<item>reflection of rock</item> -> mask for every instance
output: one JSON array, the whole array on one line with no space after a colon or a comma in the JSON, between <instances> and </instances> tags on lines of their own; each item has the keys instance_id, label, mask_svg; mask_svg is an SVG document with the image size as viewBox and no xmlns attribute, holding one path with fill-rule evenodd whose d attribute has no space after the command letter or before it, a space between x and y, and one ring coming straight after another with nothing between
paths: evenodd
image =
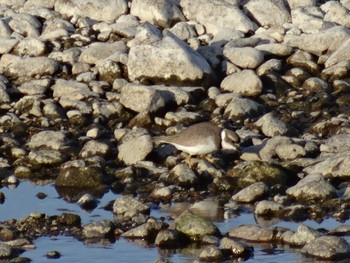
<instances>
[{"instance_id":1,"label":"reflection of rock","mask_svg":"<svg viewBox=\"0 0 350 263\"><path fill-rule=\"evenodd\" d=\"M80 198L78 197L82 196L87 193L87 189L76 187L64 187L55 185L55 189L58 195L66 201L69 202L75 202ZM106 187L100 187L98 188L94 188L88 189L88 193L90 194L97 199L101 199L104 195L106 193L107 189Z\"/></svg>"}]
</instances>

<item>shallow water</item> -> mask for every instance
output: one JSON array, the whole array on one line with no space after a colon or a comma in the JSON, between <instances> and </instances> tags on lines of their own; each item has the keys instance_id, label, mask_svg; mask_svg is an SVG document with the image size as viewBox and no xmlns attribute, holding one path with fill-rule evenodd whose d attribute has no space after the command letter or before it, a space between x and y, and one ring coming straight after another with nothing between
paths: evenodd
<instances>
[{"instance_id":1,"label":"shallow water","mask_svg":"<svg viewBox=\"0 0 350 263\"><path fill-rule=\"evenodd\" d=\"M132 242L122 238L113 243L85 244L69 236L59 236L55 237L41 237L35 240L36 249L24 252L21 256L30 258L34 262L47 262L46 253L52 250L60 252L62 257L53 261L56 262L152 262L162 257L173 262L193 262L197 257L201 249L195 248L188 248L176 250L160 250L156 247L148 247L140 241ZM117 195L110 192L105 193L101 198L98 207L90 212L81 209L78 204L70 202L61 197L54 186L50 184L40 186L29 182L21 182L18 187L13 189L5 187L1 189L6 198L4 204L0 206L0 221L23 218L34 212L44 213L50 215L57 215L63 212L77 213L81 218L83 224L104 219L113 219L113 213L102 208L109 202L116 199ZM243 213L230 218L224 216L215 200L209 199L195 206L196 212L212 220L224 234L232 228L244 224L258 224L265 227L282 226L294 230L298 227L300 223L280 221L263 221L255 219L253 213ZM297 250L286 247L267 244L254 244L255 251L253 258L249 258L246 262L254 263L293 262L316 262L300 255ZM346 222L338 222L331 217L321 222L308 220L301 223L316 229L323 228L328 230L333 229L343 224L350 224L350 219ZM176 204L170 207L166 206L151 210L151 215L157 218L177 213L190 204ZM44 199L40 199L36 196L41 191L48 196ZM344 263L347 261L339 261L339 263ZM350 237L345 238L350 242Z\"/></svg>"}]
</instances>

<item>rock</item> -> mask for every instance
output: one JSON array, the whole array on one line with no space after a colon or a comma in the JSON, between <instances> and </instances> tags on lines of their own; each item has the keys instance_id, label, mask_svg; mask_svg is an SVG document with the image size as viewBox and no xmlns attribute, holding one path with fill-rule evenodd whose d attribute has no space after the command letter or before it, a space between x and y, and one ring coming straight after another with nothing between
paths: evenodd
<instances>
[{"instance_id":1,"label":"rock","mask_svg":"<svg viewBox=\"0 0 350 263\"><path fill-rule=\"evenodd\" d=\"M154 190L151 194L151 197L155 198L157 200L170 201L173 193L172 188L168 187L161 187L163 188L158 188Z\"/></svg>"},{"instance_id":2,"label":"rock","mask_svg":"<svg viewBox=\"0 0 350 263\"><path fill-rule=\"evenodd\" d=\"M325 67L328 68L344 61L348 61L350 58L350 49L349 47L350 43L350 39L348 39L333 53L330 56L325 62Z\"/></svg>"},{"instance_id":3,"label":"rock","mask_svg":"<svg viewBox=\"0 0 350 263\"><path fill-rule=\"evenodd\" d=\"M269 186L277 184L285 184L286 180L287 180L287 176L283 170L277 166L266 162L254 161L250 162L243 162L235 166L227 171L227 176L232 177L237 181L237 185L241 188L246 187L253 184L257 182L263 182Z\"/></svg>"},{"instance_id":4,"label":"rock","mask_svg":"<svg viewBox=\"0 0 350 263\"><path fill-rule=\"evenodd\" d=\"M350 29L340 26L336 26L329 29L324 30L318 33L307 35L297 36L287 35L285 38L285 44L304 50L313 54L319 56L326 54L332 54L334 51L339 49L343 43L347 41L350 37Z\"/></svg>"},{"instance_id":5,"label":"rock","mask_svg":"<svg viewBox=\"0 0 350 263\"><path fill-rule=\"evenodd\" d=\"M31 15L27 13L20 13L12 15L12 19L8 22L9 27L14 31L19 34L23 36L38 37L40 35L39 31L42 26L42 25L38 19Z\"/></svg>"},{"instance_id":6,"label":"rock","mask_svg":"<svg viewBox=\"0 0 350 263\"><path fill-rule=\"evenodd\" d=\"M174 228L179 232L185 235L192 240L196 240L198 241L202 240L204 236L211 235L217 236L221 234L218 228L212 223L197 215L196 215L189 211L184 211L174 222Z\"/></svg>"},{"instance_id":7,"label":"rock","mask_svg":"<svg viewBox=\"0 0 350 263\"><path fill-rule=\"evenodd\" d=\"M279 158L283 160L294 160L298 158L303 157L307 154L305 148L297 144L287 144L285 145L278 145L276 148L276 152Z\"/></svg>"},{"instance_id":8,"label":"rock","mask_svg":"<svg viewBox=\"0 0 350 263\"><path fill-rule=\"evenodd\" d=\"M253 253L254 249L253 247L244 243L243 242L234 240L230 238L224 237L220 242L220 247L219 245L220 250L221 250L231 256L238 257L247 256Z\"/></svg>"},{"instance_id":9,"label":"rock","mask_svg":"<svg viewBox=\"0 0 350 263\"><path fill-rule=\"evenodd\" d=\"M292 10L297 8L298 7L315 6L316 6L316 0L287 0L289 6Z\"/></svg>"},{"instance_id":10,"label":"rock","mask_svg":"<svg viewBox=\"0 0 350 263\"><path fill-rule=\"evenodd\" d=\"M25 56L25 55L30 56L36 57L45 55L48 49L46 43L38 38L34 37L29 37L22 39L14 49L14 52L16 55Z\"/></svg>"},{"instance_id":11,"label":"rock","mask_svg":"<svg viewBox=\"0 0 350 263\"><path fill-rule=\"evenodd\" d=\"M79 61L85 63L96 65L98 62L113 56L113 55L118 54L123 54L127 52L127 48L124 42L122 41L115 41L117 42L109 43L104 43L98 42L90 44L87 48L82 51L79 57Z\"/></svg>"},{"instance_id":12,"label":"rock","mask_svg":"<svg viewBox=\"0 0 350 263\"><path fill-rule=\"evenodd\" d=\"M141 0L137 0L132 2L130 11L131 15L137 16L142 20L163 28L169 28L177 22L186 20L184 16L178 7L175 2L167 0L166 1L152 0L143 1Z\"/></svg>"},{"instance_id":13,"label":"rock","mask_svg":"<svg viewBox=\"0 0 350 263\"><path fill-rule=\"evenodd\" d=\"M262 216L274 217L278 216L278 212L282 210L284 206L273 201L266 200L262 200L255 205L254 213L257 215Z\"/></svg>"},{"instance_id":14,"label":"rock","mask_svg":"<svg viewBox=\"0 0 350 263\"><path fill-rule=\"evenodd\" d=\"M73 80L67 81L62 79L58 79L55 84L52 88L54 92L53 95L54 97L59 98L63 100L81 100L89 98L97 97L97 94L93 92L89 89L88 85L75 81L71 81Z\"/></svg>"},{"instance_id":15,"label":"rock","mask_svg":"<svg viewBox=\"0 0 350 263\"><path fill-rule=\"evenodd\" d=\"M32 167L40 168L38 167L45 166L49 166L53 167L63 163L66 159L67 161L67 156L59 151L50 149L42 149L40 150L33 150L29 152L28 157L29 163Z\"/></svg>"},{"instance_id":16,"label":"rock","mask_svg":"<svg viewBox=\"0 0 350 263\"><path fill-rule=\"evenodd\" d=\"M10 246L5 244L2 241L0 244L0 258L5 258L3 259L10 258L14 251L13 250Z\"/></svg>"},{"instance_id":17,"label":"rock","mask_svg":"<svg viewBox=\"0 0 350 263\"><path fill-rule=\"evenodd\" d=\"M149 214L150 210L148 206L133 198L128 196L123 196L116 199L113 204L113 212L118 215L120 215L124 217L132 217L139 213L145 214Z\"/></svg>"},{"instance_id":18,"label":"rock","mask_svg":"<svg viewBox=\"0 0 350 263\"><path fill-rule=\"evenodd\" d=\"M339 237L331 236L321 236L311 241L305 245L302 249L302 253L324 260L331 260L348 259L350 254L349 251L349 246L348 242L344 239Z\"/></svg>"},{"instance_id":19,"label":"rock","mask_svg":"<svg viewBox=\"0 0 350 263\"><path fill-rule=\"evenodd\" d=\"M261 117L255 124L258 127L260 127L264 135L268 137L282 136L287 135L291 135L296 134L296 130L291 126L281 120L275 116L275 113L271 112L270 112Z\"/></svg>"},{"instance_id":20,"label":"rock","mask_svg":"<svg viewBox=\"0 0 350 263\"><path fill-rule=\"evenodd\" d=\"M308 207L307 207L304 205L296 204L298 205L294 205L288 206L283 208L283 210L279 212L279 217L284 219L287 220L303 221L307 219L309 214Z\"/></svg>"},{"instance_id":21,"label":"rock","mask_svg":"<svg viewBox=\"0 0 350 263\"><path fill-rule=\"evenodd\" d=\"M218 1L202 0L196 1L186 0L180 2L184 14L188 20L193 20L205 26L207 33L210 33L214 35L222 28L229 28L241 31L245 33L250 31L254 31L257 29L257 25L250 20L238 7L227 2ZM217 19L218 16L221 19Z\"/></svg>"},{"instance_id":22,"label":"rock","mask_svg":"<svg viewBox=\"0 0 350 263\"><path fill-rule=\"evenodd\" d=\"M250 161L260 160L267 161L276 156L276 148L280 146L291 144L294 142L288 137L282 136L276 136L272 138L267 140L262 141L260 144L252 146L245 148L242 152L241 159L245 160Z\"/></svg>"},{"instance_id":23,"label":"rock","mask_svg":"<svg viewBox=\"0 0 350 263\"><path fill-rule=\"evenodd\" d=\"M0 60L0 73L5 74L8 78L13 79L21 79L22 83L30 77L43 76L50 76L58 71L59 65L56 61L47 57L27 57L23 58L10 54L4 54Z\"/></svg>"},{"instance_id":24,"label":"rock","mask_svg":"<svg viewBox=\"0 0 350 263\"><path fill-rule=\"evenodd\" d=\"M327 182L322 174L316 173L315 172L308 175L302 179L294 186L287 189L286 193L301 202L307 202L305 203L314 202L320 202L336 197L335 188L331 184Z\"/></svg>"},{"instance_id":25,"label":"rock","mask_svg":"<svg viewBox=\"0 0 350 263\"><path fill-rule=\"evenodd\" d=\"M198 183L198 178L191 168L187 166L189 165L183 164L178 164L170 171L167 180L180 186L187 187L192 186Z\"/></svg>"},{"instance_id":26,"label":"rock","mask_svg":"<svg viewBox=\"0 0 350 263\"><path fill-rule=\"evenodd\" d=\"M264 107L260 104L252 100L246 98L242 98L241 96L233 94L231 99L227 106L226 107L224 113L224 118L231 118L234 120L243 120L247 118L252 118L260 115L264 113Z\"/></svg>"},{"instance_id":27,"label":"rock","mask_svg":"<svg viewBox=\"0 0 350 263\"><path fill-rule=\"evenodd\" d=\"M306 33L317 33L324 30L328 29L334 26L334 24L324 20L323 16L323 12L320 11L322 10L317 9L316 10L314 6L310 7L302 7L294 9L291 12L293 23L296 26Z\"/></svg>"},{"instance_id":28,"label":"rock","mask_svg":"<svg viewBox=\"0 0 350 263\"><path fill-rule=\"evenodd\" d=\"M251 47L236 47L232 45L229 42L224 48L223 54L229 61L238 66L245 69L254 69L261 65L263 63L264 59L264 54L263 52Z\"/></svg>"},{"instance_id":29,"label":"rock","mask_svg":"<svg viewBox=\"0 0 350 263\"><path fill-rule=\"evenodd\" d=\"M33 135L30 139L30 140L27 144L27 145L31 150L44 148L56 150L61 150L67 146L69 141L67 133L63 131L59 131L45 130L47 131L42 131Z\"/></svg>"},{"instance_id":30,"label":"rock","mask_svg":"<svg viewBox=\"0 0 350 263\"><path fill-rule=\"evenodd\" d=\"M88 158L94 156L99 156L106 157L110 151L111 150L109 145L106 143L93 140L91 140L84 144L84 145L79 154L82 158Z\"/></svg>"},{"instance_id":31,"label":"rock","mask_svg":"<svg viewBox=\"0 0 350 263\"><path fill-rule=\"evenodd\" d=\"M210 245L200 252L199 257L200 261L202 262L206 262L221 261L223 257L223 255L220 249L217 247L213 245Z\"/></svg>"},{"instance_id":32,"label":"rock","mask_svg":"<svg viewBox=\"0 0 350 263\"><path fill-rule=\"evenodd\" d=\"M261 94L263 86L261 81L259 77L256 75L254 71L250 70L244 70L242 71L228 76L221 82L220 86L223 90L239 94L243 96L254 97L256 97Z\"/></svg>"},{"instance_id":33,"label":"rock","mask_svg":"<svg viewBox=\"0 0 350 263\"><path fill-rule=\"evenodd\" d=\"M211 67L203 57L193 50L184 42L169 32L163 39L156 42L132 46L130 50L127 65L128 71L128 75L131 81L146 79L160 83L175 83L190 84L203 83L204 85L208 85L214 77Z\"/></svg>"},{"instance_id":34,"label":"rock","mask_svg":"<svg viewBox=\"0 0 350 263\"><path fill-rule=\"evenodd\" d=\"M88 193L87 193L82 196L81 196L77 202L79 204L81 208L88 210L92 210L97 207L98 203L98 200L92 195Z\"/></svg>"},{"instance_id":35,"label":"rock","mask_svg":"<svg viewBox=\"0 0 350 263\"><path fill-rule=\"evenodd\" d=\"M154 239L162 228L164 228L164 223L160 222L148 222L146 223L131 229L121 235L125 238L134 238L150 240Z\"/></svg>"},{"instance_id":36,"label":"rock","mask_svg":"<svg viewBox=\"0 0 350 263\"><path fill-rule=\"evenodd\" d=\"M169 96L163 96L165 95L155 88L147 86L135 84L127 84L121 89L121 93L120 102L125 107L137 112L155 112L164 107L169 100L170 100Z\"/></svg>"},{"instance_id":37,"label":"rock","mask_svg":"<svg viewBox=\"0 0 350 263\"><path fill-rule=\"evenodd\" d=\"M89 188L95 188L107 183L108 179L105 175L103 169L100 167L89 164L84 161L80 160L73 161L69 161L61 165L58 177L56 178L55 185L59 187L68 187Z\"/></svg>"},{"instance_id":38,"label":"rock","mask_svg":"<svg viewBox=\"0 0 350 263\"><path fill-rule=\"evenodd\" d=\"M178 22L171 28L168 30L180 39L184 41L187 41L196 37L197 35L197 34L193 25L192 27L189 23L185 22Z\"/></svg>"},{"instance_id":39,"label":"rock","mask_svg":"<svg viewBox=\"0 0 350 263\"><path fill-rule=\"evenodd\" d=\"M72 17L70 16L76 15L84 17L88 17L95 20L99 21L103 21L108 23L112 23L122 15L126 13L128 8L127 1L121 0L109 0L102 2L95 0L91 0L87 2L79 0L60 0L55 2L54 9L62 14L67 17Z\"/></svg>"},{"instance_id":40,"label":"rock","mask_svg":"<svg viewBox=\"0 0 350 263\"><path fill-rule=\"evenodd\" d=\"M269 26L267 27L276 26L281 26L285 23L291 22L290 14L288 9L284 2L275 1L271 0L254 0L248 2L244 7L247 12L262 26Z\"/></svg>"},{"instance_id":41,"label":"rock","mask_svg":"<svg viewBox=\"0 0 350 263\"><path fill-rule=\"evenodd\" d=\"M176 247L179 245L180 245L181 238L178 232L174 230L164 229L166 230L161 230L157 235L155 241L155 245L161 247Z\"/></svg>"},{"instance_id":42,"label":"rock","mask_svg":"<svg viewBox=\"0 0 350 263\"><path fill-rule=\"evenodd\" d=\"M350 149L350 135L348 134L336 134L329 138L322 144L320 146L320 151L326 153L335 153L348 152Z\"/></svg>"},{"instance_id":43,"label":"rock","mask_svg":"<svg viewBox=\"0 0 350 263\"><path fill-rule=\"evenodd\" d=\"M120 141L118 147L118 159L129 165L134 164L142 160L151 152L153 148L153 144L151 136L148 134L147 130L141 128L137 128L127 133Z\"/></svg>"},{"instance_id":44,"label":"rock","mask_svg":"<svg viewBox=\"0 0 350 263\"><path fill-rule=\"evenodd\" d=\"M265 229L259 226L253 225L241 225L241 226L233 228L229 231L228 236L232 238L243 239L248 241L257 242L272 242L274 239L274 235L273 230Z\"/></svg>"},{"instance_id":45,"label":"rock","mask_svg":"<svg viewBox=\"0 0 350 263\"><path fill-rule=\"evenodd\" d=\"M288 237L284 237L283 240L285 242L295 246L304 246L304 245L309 243L319 237L320 237L321 234L317 231L305 225L301 224L302 225L299 225L296 232Z\"/></svg>"},{"instance_id":46,"label":"rock","mask_svg":"<svg viewBox=\"0 0 350 263\"><path fill-rule=\"evenodd\" d=\"M333 2L328 2L320 6L321 10L325 12L324 19L325 21L329 21L343 26L349 28L350 24L349 19L350 13L349 9L348 9L340 3L339 3L335 1Z\"/></svg>"},{"instance_id":47,"label":"rock","mask_svg":"<svg viewBox=\"0 0 350 263\"><path fill-rule=\"evenodd\" d=\"M302 170L308 174L316 173L319 173L328 178L339 178L348 179L350 175L349 173L350 165L350 155L347 151L342 153L334 154L326 158L321 159L317 162L306 167Z\"/></svg>"},{"instance_id":48,"label":"rock","mask_svg":"<svg viewBox=\"0 0 350 263\"><path fill-rule=\"evenodd\" d=\"M246 203L251 203L256 201L262 198L268 191L268 187L265 183L261 182L257 182L244 188L230 198L234 201Z\"/></svg>"},{"instance_id":49,"label":"rock","mask_svg":"<svg viewBox=\"0 0 350 263\"><path fill-rule=\"evenodd\" d=\"M88 224L83 226L83 234L85 238L103 238L114 235L113 234L113 230L114 232L115 227L112 221L106 220L101 220L103 221L92 222Z\"/></svg>"},{"instance_id":50,"label":"rock","mask_svg":"<svg viewBox=\"0 0 350 263\"><path fill-rule=\"evenodd\" d=\"M293 51L292 47L289 46L284 44L276 43L272 43L270 44L262 44L255 47L257 50L262 51L265 55L269 55L280 56L282 57L291 55Z\"/></svg>"},{"instance_id":51,"label":"rock","mask_svg":"<svg viewBox=\"0 0 350 263\"><path fill-rule=\"evenodd\" d=\"M19 41L16 39L4 37L1 37L0 40L1 41L0 48L0 54L3 54L10 53L15 46L16 46Z\"/></svg>"}]
</instances>

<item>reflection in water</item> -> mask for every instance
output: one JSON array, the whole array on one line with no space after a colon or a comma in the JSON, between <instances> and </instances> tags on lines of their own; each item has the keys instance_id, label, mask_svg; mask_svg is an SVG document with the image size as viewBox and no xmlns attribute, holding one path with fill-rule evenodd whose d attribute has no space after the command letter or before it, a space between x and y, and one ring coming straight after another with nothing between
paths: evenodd
<instances>
[{"instance_id":1,"label":"reflection in water","mask_svg":"<svg viewBox=\"0 0 350 263\"><path fill-rule=\"evenodd\" d=\"M86 244L71 237L59 236L54 238L46 237L41 237L34 241L37 249L23 253L22 256L31 258L33 262L47 262L46 253L51 250L57 250L63 256L54 263L67 262L152 262L161 258L168 259L175 263L192 262L197 258L202 248L195 245L180 249L160 249L141 240L128 240L121 238L115 241L105 240L97 244ZM56 215L65 210L80 216L83 224L104 219L113 220L113 213L102 208L114 200L119 196L105 189L89 192L99 199L99 207L89 212L83 211L75 201L85 192L68 191L70 189L58 189L53 186L52 181L33 183L23 181L14 190L4 186L1 190L5 195L5 202L0 207L0 221L25 217L34 212L45 213L49 215ZM280 226L295 230L301 223L280 221L276 219L267 220L259 217L255 218L253 213L248 211L252 209L249 205L243 209L232 209L231 216L226 216L227 214L218 200L214 198L209 198L194 204L188 203L176 203L169 205L159 204L160 209L151 209L151 215L155 217L175 218L186 209L191 209L194 213L214 222L219 229L224 234L234 227L244 224L258 224L264 227ZM249 258L246 262L252 263L291 262L309 263L317 261L305 257L299 254L299 249L281 245L263 244L254 243L255 252L253 258ZM302 223L313 228L323 228L329 230L336 228L342 224L331 218L319 222L308 220ZM37 198L37 193L44 193L47 197L43 199ZM346 261L332 261L338 263L345 263ZM350 241L350 237L346 236L346 240Z\"/></svg>"}]
</instances>

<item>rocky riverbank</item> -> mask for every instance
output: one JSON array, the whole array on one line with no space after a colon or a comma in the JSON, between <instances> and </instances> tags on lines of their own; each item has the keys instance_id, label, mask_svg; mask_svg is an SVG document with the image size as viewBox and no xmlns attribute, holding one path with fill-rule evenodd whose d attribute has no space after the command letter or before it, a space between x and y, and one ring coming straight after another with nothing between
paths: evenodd
<instances>
[{"instance_id":1,"label":"rocky riverbank","mask_svg":"<svg viewBox=\"0 0 350 263\"><path fill-rule=\"evenodd\" d=\"M89 0L0 0L0 166L3 185L16 183L20 180L52 180L58 192L70 193L66 197L87 209L95 209L99 196L108 190L121 195L109 204L100 204L111 212L111 219L82 225L79 216L72 214L49 215L34 213L25 218L2 222L0 229L0 258L15 258L25 249L33 247L33 241L37 236L69 234L80 240L92 242L105 238L145 239L153 246L177 248L196 243L204 246L197 259L201 261L226 260L232 258L248 258L254 255L254 242L280 243L299 248L301 253L324 260L345 259L349 257L349 243L339 235L350 235L349 225L330 231L315 230L301 224L297 231L284 228L267 228L251 225L238 226L223 234L213 223L188 210L170 222L149 216L151 208L163 203L190 202L195 203L214 196L225 210L225 216L237 215L244 209L250 209L257 217L301 221L308 219L321 220L327 216L345 222L350 216L350 125L349 121L350 81L350 1L287 0L283 1L263 0ZM168 145L155 145L152 136L175 133L188 125L209 120L217 126L235 130L240 138L239 150L218 152L185 160L187 156ZM2 193L0 201L7 202Z\"/></svg>"}]
</instances>

